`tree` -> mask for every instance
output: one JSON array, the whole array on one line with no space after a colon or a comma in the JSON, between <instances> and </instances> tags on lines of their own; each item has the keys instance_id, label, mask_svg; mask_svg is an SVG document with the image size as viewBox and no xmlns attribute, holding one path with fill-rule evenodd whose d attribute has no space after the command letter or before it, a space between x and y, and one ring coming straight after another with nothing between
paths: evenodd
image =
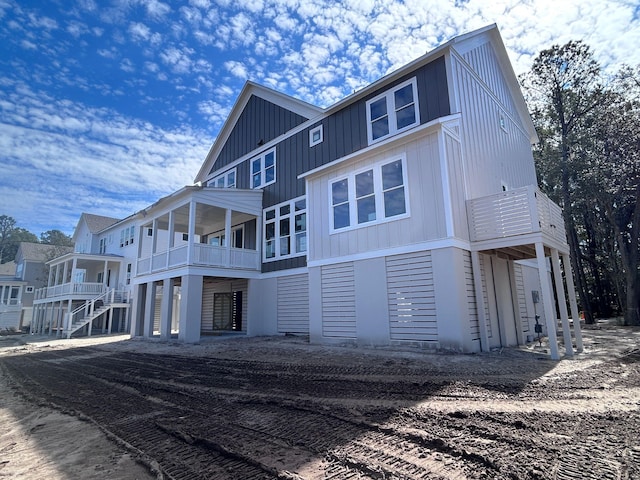
<instances>
[{"instance_id":1,"label":"tree","mask_svg":"<svg viewBox=\"0 0 640 480\"><path fill-rule=\"evenodd\" d=\"M621 289L624 296L624 316L626 325L640 325L640 68L635 72L628 67L623 67L606 96L607 100L595 110L589 130L591 142L587 144L583 157L589 164L584 176L585 181L590 187L608 225L613 232L617 248L617 257L624 282Z\"/></svg>"},{"instance_id":2,"label":"tree","mask_svg":"<svg viewBox=\"0 0 640 480\"><path fill-rule=\"evenodd\" d=\"M521 79L533 111L533 116L540 139L540 144L534 152L537 162L541 188L563 207L564 216L576 285L587 324L594 322L587 286L585 269L577 225L580 221L574 211L575 198L583 168L576 153L581 142L585 124L591 111L603 102L602 87L600 83L600 68L586 44L572 41L562 46L555 45L539 54L534 61L530 72Z\"/></svg>"},{"instance_id":3,"label":"tree","mask_svg":"<svg viewBox=\"0 0 640 480\"><path fill-rule=\"evenodd\" d=\"M20 242L31 242L38 243L38 239L37 236L23 228L17 227L15 219L9 216L1 215L0 218L0 263L6 263L14 260L19 246Z\"/></svg>"},{"instance_id":4,"label":"tree","mask_svg":"<svg viewBox=\"0 0 640 480\"><path fill-rule=\"evenodd\" d=\"M74 246L72 238L59 230L49 230L40 234L40 242L44 244L63 246Z\"/></svg>"}]
</instances>

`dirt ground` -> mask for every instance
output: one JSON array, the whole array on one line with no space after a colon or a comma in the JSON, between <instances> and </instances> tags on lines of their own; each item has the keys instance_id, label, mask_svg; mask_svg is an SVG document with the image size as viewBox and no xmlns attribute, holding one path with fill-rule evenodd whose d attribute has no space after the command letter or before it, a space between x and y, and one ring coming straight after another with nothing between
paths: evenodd
<instances>
[{"instance_id":1,"label":"dirt ground","mask_svg":"<svg viewBox=\"0 0 640 480\"><path fill-rule=\"evenodd\" d=\"M555 363L538 344L474 355L449 354L412 347L378 348L309 345L304 337L216 338L199 345L133 340L122 337L99 337L63 340L23 335L0 337L0 477L27 479L299 479L640 479L640 330L602 321L597 328L584 330L584 352Z\"/></svg>"}]
</instances>

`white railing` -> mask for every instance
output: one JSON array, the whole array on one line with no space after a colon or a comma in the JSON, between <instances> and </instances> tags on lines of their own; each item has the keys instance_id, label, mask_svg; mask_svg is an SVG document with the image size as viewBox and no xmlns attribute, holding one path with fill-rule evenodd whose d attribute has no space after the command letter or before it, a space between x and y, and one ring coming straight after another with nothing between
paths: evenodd
<instances>
[{"instance_id":1,"label":"white railing","mask_svg":"<svg viewBox=\"0 0 640 480\"><path fill-rule=\"evenodd\" d=\"M184 245L176 247L164 252L154 254L152 257L143 258L138 260L138 265L137 274L142 275L167 269L182 266L191 265L258 270L260 269L260 259L259 252L255 250L232 248L228 249L224 247L202 244L193 244L192 257L190 263L188 260L188 246Z\"/></svg>"},{"instance_id":2,"label":"white railing","mask_svg":"<svg viewBox=\"0 0 640 480\"><path fill-rule=\"evenodd\" d=\"M542 232L561 242L566 242L566 235L561 208L553 202L535 186L529 186L467 201L467 209L471 241L478 241L488 240L530 233Z\"/></svg>"},{"instance_id":3,"label":"white railing","mask_svg":"<svg viewBox=\"0 0 640 480\"><path fill-rule=\"evenodd\" d=\"M69 295L100 295L105 291L106 287L103 283L90 283L67 283L53 286L45 287L37 292L36 299L41 299Z\"/></svg>"}]
</instances>

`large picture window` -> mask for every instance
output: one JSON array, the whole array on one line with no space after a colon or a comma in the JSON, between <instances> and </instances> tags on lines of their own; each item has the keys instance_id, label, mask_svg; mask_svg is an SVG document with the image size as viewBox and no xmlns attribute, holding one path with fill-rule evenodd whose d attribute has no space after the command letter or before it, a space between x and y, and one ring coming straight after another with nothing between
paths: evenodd
<instances>
[{"instance_id":1,"label":"large picture window","mask_svg":"<svg viewBox=\"0 0 640 480\"><path fill-rule=\"evenodd\" d=\"M260 188L276 182L276 153L274 148L251 160L250 164L251 178L251 188Z\"/></svg>"},{"instance_id":2,"label":"large picture window","mask_svg":"<svg viewBox=\"0 0 640 480\"><path fill-rule=\"evenodd\" d=\"M401 132L419 124L419 112L418 105L417 84L415 77L401 84L367 102L367 124L369 145L395 134Z\"/></svg>"},{"instance_id":3,"label":"large picture window","mask_svg":"<svg viewBox=\"0 0 640 480\"><path fill-rule=\"evenodd\" d=\"M263 258L265 262L293 256L298 256L306 254L307 248L307 233L306 200L304 196L269 208L264 211L264 239Z\"/></svg>"},{"instance_id":4,"label":"large picture window","mask_svg":"<svg viewBox=\"0 0 640 480\"><path fill-rule=\"evenodd\" d=\"M408 216L408 197L406 189L406 159L402 156L394 160L382 162L365 170L359 171L347 177L330 183L330 195L332 218L331 233L344 229L378 223Z\"/></svg>"}]
</instances>

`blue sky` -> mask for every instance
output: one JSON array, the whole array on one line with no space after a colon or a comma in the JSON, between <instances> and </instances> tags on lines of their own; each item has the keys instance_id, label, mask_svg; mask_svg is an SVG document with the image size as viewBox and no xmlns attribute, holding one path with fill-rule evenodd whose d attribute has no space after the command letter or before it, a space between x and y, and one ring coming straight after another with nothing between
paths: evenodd
<instances>
[{"instance_id":1,"label":"blue sky","mask_svg":"<svg viewBox=\"0 0 640 480\"><path fill-rule=\"evenodd\" d=\"M246 80L253 80L324 108L456 35L497 22L517 74L527 71L537 52L553 45L581 39L590 45L601 64L612 72L623 64L640 65L640 6L637 1L611 0L493 0L349 0L341 2L318 0L187 0L181 2L156 0L63 0L31 1L0 0L0 213L14 217L18 225L37 234L55 228L71 234L82 212L123 218L192 181Z\"/></svg>"}]
</instances>

